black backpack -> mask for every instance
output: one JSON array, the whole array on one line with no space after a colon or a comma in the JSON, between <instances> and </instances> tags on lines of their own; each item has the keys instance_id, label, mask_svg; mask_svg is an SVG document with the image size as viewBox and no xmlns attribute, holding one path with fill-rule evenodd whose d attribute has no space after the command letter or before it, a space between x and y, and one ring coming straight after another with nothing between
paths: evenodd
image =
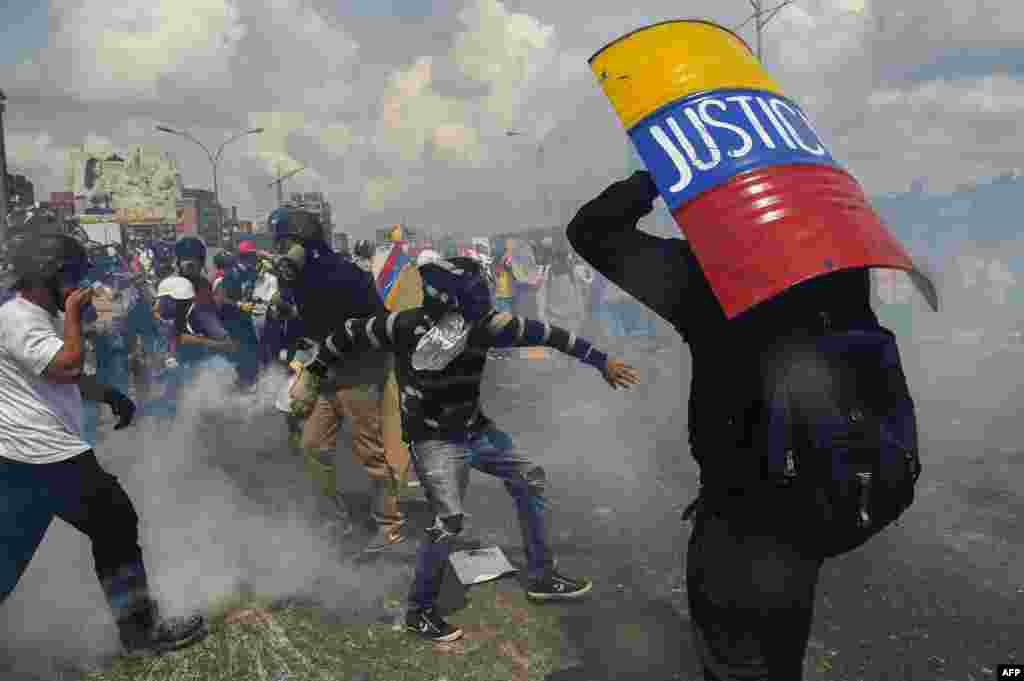
<instances>
[{"instance_id":1,"label":"black backpack","mask_svg":"<svg viewBox=\"0 0 1024 681\"><path fill-rule=\"evenodd\" d=\"M763 455L761 477L798 510L801 523L793 539L819 555L830 557L854 550L898 518L912 503L921 469L915 408L904 374L894 333L876 324L850 329L832 329L826 321L820 329L793 334L773 344L760 358L762 385L761 413L752 435Z\"/></svg>"}]
</instances>

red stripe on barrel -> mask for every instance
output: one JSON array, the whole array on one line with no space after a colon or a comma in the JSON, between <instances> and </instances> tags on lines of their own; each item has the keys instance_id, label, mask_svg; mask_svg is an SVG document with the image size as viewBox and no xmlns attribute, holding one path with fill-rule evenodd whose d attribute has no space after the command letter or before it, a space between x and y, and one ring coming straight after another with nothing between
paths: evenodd
<instances>
[{"instance_id":1,"label":"red stripe on barrel","mask_svg":"<svg viewBox=\"0 0 1024 681\"><path fill-rule=\"evenodd\" d=\"M817 165L786 165L768 167L743 173L678 208L673 214L687 237L726 314L730 318L800 282L833 271L870 265L911 269L913 265L902 246L879 219L856 180L840 168Z\"/></svg>"}]
</instances>

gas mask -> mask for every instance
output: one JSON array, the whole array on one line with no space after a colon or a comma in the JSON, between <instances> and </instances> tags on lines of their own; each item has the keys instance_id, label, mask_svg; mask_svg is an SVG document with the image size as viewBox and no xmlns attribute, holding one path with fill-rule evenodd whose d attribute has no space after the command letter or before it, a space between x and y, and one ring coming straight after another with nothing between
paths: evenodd
<instances>
[{"instance_id":1,"label":"gas mask","mask_svg":"<svg viewBox=\"0 0 1024 681\"><path fill-rule=\"evenodd\" d=\"M275 273L279 279L286 283L294 283L298 279L300 274L306 263L306 250L300 243L294 242L287 242L278 250L284 250L285 252L279 255L275 260L274 267Z\"/></svg>"}]
</instances>

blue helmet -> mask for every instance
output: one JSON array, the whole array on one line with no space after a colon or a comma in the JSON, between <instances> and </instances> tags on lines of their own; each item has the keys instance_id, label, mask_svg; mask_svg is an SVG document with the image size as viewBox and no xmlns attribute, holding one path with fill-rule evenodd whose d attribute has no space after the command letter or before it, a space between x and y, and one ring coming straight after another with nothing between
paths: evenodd
<instances>
[{"instance_id":1,"label":"blue helmet","mask_svg":"<svg viewBox=\"0 0 1024 681\"><path fill-rule=\"evenodd\" d=\"M282 207L274 210L270 215L268 221L269 230L272 234L275 241L290 237L304 242L309 241L326 241L326 235L320 219L316 214L305 210Z\"/></svg>"},{"instance_id":2,"label":"blue helmet","mask_svg":"<svg viewBox=\"0 0 1024 681\"><path fill-rule=\"evenodd\" d=\"M444 261L427 263L418 268L424 285L424 307L459 312L468 322L475 322L481 320L493 309L490 286L484 268L476 261L467 257L455 257Z\"/></svg>"},{"instance_id":3,"label":"blue helmet","mask_svg":"<svg viewBox=\"0 0 1024 681\"><path fill-rule=\"evenodd\" d=\"M180 260L185 259L197 259L205 262L206 258L206 247L202 240L195 237L186 237L176 242L174 249L175 257Z\"/></svg>"}]
</instances>

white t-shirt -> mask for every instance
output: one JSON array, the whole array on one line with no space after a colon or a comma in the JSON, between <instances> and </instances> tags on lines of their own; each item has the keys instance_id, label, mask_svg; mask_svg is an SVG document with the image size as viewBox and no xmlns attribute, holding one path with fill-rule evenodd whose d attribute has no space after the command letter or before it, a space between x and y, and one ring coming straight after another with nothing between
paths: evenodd
<instances>
[{"instance_id":1,"label":"white t-shirt","mask_svg":"<svg viewBox=\"0 0 1024 681\"><path fill-rule=\"evenodd\" d=\"M271 273L264 272L259 274L256 280L252 294L253 301L262 301L256 305L253 314L259 316L265 316L270 302L279 290L279 284L276 276Z\"/></svg>"},{"instance_id":2,"label":"white t-shirt","mask_svg":"<svg viewBox=\"0 0 1024 681\"><path fill-rule=\"evenodd\" d=\"M57 463L92 449L82 436L82 399L78 384L56 384L42 377L44 371L63 346L62 322L37 305L21 297L16 297L0 306L0 456L16 461L37 464Z\"/></svg>"}]
</instances>

